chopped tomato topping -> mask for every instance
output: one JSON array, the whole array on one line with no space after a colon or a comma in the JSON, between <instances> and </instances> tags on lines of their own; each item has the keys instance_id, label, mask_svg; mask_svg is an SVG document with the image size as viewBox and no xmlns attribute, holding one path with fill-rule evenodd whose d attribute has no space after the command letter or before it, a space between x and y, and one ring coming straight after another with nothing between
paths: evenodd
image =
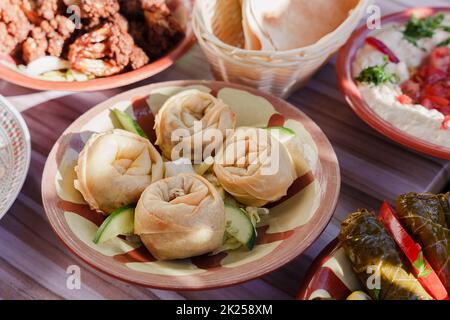
<instances>
[{"instance_id":1,"label":"chopped tomato topping","mask_svg":"<svg viewBox=\"0 0 450 320\"><path fill-rule=\"evenodd\" d=\"M407 95L403 94L399 96L398 95L397 99L400 103L405 104L413 104L413 102L414 102L412 98Z\"/></svg>"},{"instance_id":2,"label":"chopped tomato topping","mask_svg":"<svg viewBox=\"0 0 450 320\"><path fill-rule=\"evenodd\" d=\"M420 76L420 80L427 84L433 84L446 79L447 77L447 72L444 71L440 69L436 68L432 66L423 66L419 71L418 75Z\"/></svg>"},{"instance_id":3,"label":"chopped tomato topping","mask_svg":"<svg viewBox=\"0 0 450 320\"><path fill-rule=\"evenodd\" d=\"M426 96L435 96L446 97L448 92L447 91L448 89L444 87L441 83L436 83L438 84L429 84L425 85L424 89L422 90L422 94Z\"/></svg>"},{"instance_id":4,"label":"chopped tomato topping","mask_svg":"<svg viewBox=\"0 0 450 320\"><path fill-rule=\"evenodd\" d=\"M401 86L402 92L413 100L413 103L421 104L428 109L432 110L436 110L440 112L445 116L450 115L450 48L446 47L438 47L433 50L429 56L410 79L404 82Z\"/></svg>"},{"instance_id":5,"label":"chopped tomato topping","mask_svg":"<svg viewBox=\"0 0 450 320\"><path fill-rule=\"evenodd\" d=\"M448 130L449 127L448 124L450 121L450 116L446 116L443 121L441 125L441 129L446 130Z\"/></svg>"},{"instance_id":6,"label":"chopped tomato topping","mask_svg":"<svg viewBox=\"0 0 450 320\"><path fill-rule=\"evenodd\" d=\"M401 85L402 92L407 95L413 99L414 99L420 96L420 92L421 88L420 89L420 84L411 80L408 80Z\"/></svg>"},{"instance_id":7,"label":"chopped tomato topping","mask_svg":"<svg viewBox=\"0 0 450 320\"><path fill-rule=\"evenodd\" d=\"M446 47L438 47L434 49L430 55L429 62L430 66L431 66L444 72L448 72L450 65L450 48Z\"/></svg>"},{"instance_id":8,"label":"chopped tomato topping","mask_svg":"<svg viewBox=\"0 0 450 320\"><path fill-rule=\"evenodd\" d=\"M388 56L389 60L390 61L394 63L399 63L400 61L390 48L386 47L388 46L380 40L374 37L369 37L366 39L366 43L374 47L381 52L387 56Z\"/></svg>"},{"instance_id":9,"label":"chopped tomato topping","mask_svg":"<svg viewBox=\"0 0 450 320\"><path fill-rule=\"evenodd\" d=\"M430 110L434 109L434 105L432 101L430 99L426 98L421 98L420 100L420 104Z\"/></svg>"},{"instance_id":10,"label":"chopped tomato topping","mask_svg":"<svg viewBox=\"0 0 450 320\"><path fill-rule=\"evenodd\" d=\"M432 101L432 102L437 104L442 107L449 105L450 101L449 100L439 96L424 96L427 98Z\"/></svg>"}]
</instances>

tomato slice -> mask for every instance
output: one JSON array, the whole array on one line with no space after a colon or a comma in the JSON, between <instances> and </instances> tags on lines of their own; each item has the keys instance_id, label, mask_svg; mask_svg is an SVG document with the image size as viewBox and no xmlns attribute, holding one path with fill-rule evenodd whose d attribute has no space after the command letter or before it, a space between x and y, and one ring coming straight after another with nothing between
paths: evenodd
<instances>
[{"instance_id":1,"label":"tomato slice","mask_svg":"<svg viewBox=\"0 0 450 320\"><path fill-rule=\"evenodd\" d=\"M413 104L414 102L412 98L407 95L403 94L401 96L400 94L397 98L398 101L403 104Z\"/></svg>"},{"instance_id":2,"label":"tomato slice","mask_svg":"<svg viewBox=\"0 0 450 320\"><path fill-rule=\"evenodd\" d=\"M406 231L401 224L394 211L386 201L381 206L379 218L386 229L406 256L412 266L413 273L424 288L431 296L437 300L448 300L449 298L447 291L437 275L424 256L421 246L416 242L412 238Z\"/></svg>"},{"instance_id":3,"label":"tomato slice","mask_svg":"<svg viewBox=\"0 0 450 320\"><path fill-rule=\"evenodd\" d=\"M441 129L446 130L450 129L449 128L450 116L448 115L447 115L442 122L441 127Z\"/></svg>"},{"instance_id":4,"label":"tomato slice","mask_svg":"<svg viewBox=\"0 0 450 320\"><path fill-rule=\"evenodd\" d=\"M421 88L419 83L415 82L412 80L407 80L401 85L401 89L403 93L409 96L414 99L418 98L420 95Z\"/></svg>"},{"instance_id":5,"label":"tomato slice","mask_svg":"<svg viewBox=\"0 0 450 320\"><path fill-rule=\"evenodd\" d=\"M390 48L386 47L388 46L380 40L374 37L369 37L366 39L366 43L374 47L381 52L388 56L389 60L390 61L394 63L399 63L400 61L399 59Z\"/></svg>"},{"instance_id":6,"label":"tomato slice","mask_svg":"<svg viewBox=\"0 0 450 320\"><path fill-rule=\"evenodd\" d=\"M434 109L435 107L434 103L429 99L427 98L421 98L420 100L420 104L430 110Z\"/></svg>"},{"instance_id":7,"label":"tomato slice","mask_svg":"<svg viewBox=\"0 0 450 320\"><path fill-rule=\"evenodd\" d=\"M450 104L450 101L448 99L438 96L427 95L423 97L428 99L442 107L446 106Z\"/></svg>"},{"instance_id":8,"label":"tomato slice","mask_svg":"<svg viewBox=\"0 0 450 320\"><path fill-rule=\"evenodd\" d=\"M446 72L437 68L430 66L426 66L427 67L424 67L423 73L422 75L427 83L431 84L446 80L448 76Z\"/></svg>"},{"instance_id":9,"label":"tomato slice","mask_svg":"<svg viewBox=\"0 0 450 320\"><path fill-rule=\"evenodd\" d=\"M438 47L434 49L433 50L430 55L429 60L429 65L433 67L444 72L448 72L448 71L450 67L450 48L444 46L442 47Z\"/></svg>"},{"instance_id":10,"label":"tomato slice","mask_svg":"<svg viewBox=\"0 0 450 320\"><path fill-rule=\"evenodd\" d=\"M446 97L447 95L447 89L448 88L444 87L443 83L439 82L435 84L426 84L423 89L422 91L422 95L425 96L433 96Z\"/></svg>"}]
</instances>

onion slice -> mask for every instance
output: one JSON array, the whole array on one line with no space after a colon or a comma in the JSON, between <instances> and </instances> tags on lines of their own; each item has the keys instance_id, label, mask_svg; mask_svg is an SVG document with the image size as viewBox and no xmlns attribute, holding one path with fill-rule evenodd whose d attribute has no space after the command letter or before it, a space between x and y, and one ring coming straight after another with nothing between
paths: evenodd
<instances>
[{"instance_id":1,"label":"onion slice","mask_svg":"<svg viewBox=\"0 0 450 320\"><path fill-rule=\"evenodd\" d=\"M27 75L36 77L48 72L69 69L70 65L68 61L52 56L45 56L35 60L28 64L28 65L24 71Z\"/></svg>"}]
</instances>

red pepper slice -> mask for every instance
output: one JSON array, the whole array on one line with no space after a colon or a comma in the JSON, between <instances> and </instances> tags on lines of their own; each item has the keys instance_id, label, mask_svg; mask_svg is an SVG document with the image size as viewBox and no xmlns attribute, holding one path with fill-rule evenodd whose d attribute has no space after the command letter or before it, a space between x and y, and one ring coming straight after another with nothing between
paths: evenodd
<instances>
[{"instance_id":1,"label":"red pepper slice","mask_svg":"<svg viewBox=\"0 0 450 320\"><path fill-rule=\"evenodd\" d=\"M413 267L413 273L424 288L431 295L437 300L449 300L448 293L437 275L423 255L421 246L413 240L403 227L397 217L394 211L385 200L380 210L379 218L388 232L393 238L399 247L407 257Z\"/></svg>"},{"instance_id":2,"label":"red pepper slice","mask_svg":"<svg viewBox=\"0 0 450 320\"><path fill-rule=\"evenodd\" d=\"M374 37L369 37L366 39L366 43L374 47L381 52L388 56L389 60L393 63L399 63L400 61L398 58L391 49L388 48L386 44L385 44L380 40Z\"/></svg>"}]
</instances>

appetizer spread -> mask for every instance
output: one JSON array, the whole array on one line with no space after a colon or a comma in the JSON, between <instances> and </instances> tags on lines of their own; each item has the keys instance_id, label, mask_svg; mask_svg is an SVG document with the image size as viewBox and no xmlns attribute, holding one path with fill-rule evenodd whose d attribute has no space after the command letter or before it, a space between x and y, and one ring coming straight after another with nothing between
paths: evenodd
<instances>
[{"instance_id":1,"label":"appetizer spread","mask_svg":"<svg viewBox=\"0 0 450 320\"><path fill-rule=\"evenodd\" d=\"M357 83L363 99L371 109L383 119L399 129L413 136L439 146L450 147L450 133L448 123L450 119L450 90L449 85L450 59L450 14L439 13L435 15L420 19L413 16L406 24L392 24L380 31L375 32L365 40L365 44L357 53L353 66L353 75Z\"/></svg>"},{"instance_id":2,"label":"appetizer spread","mask_svg":"<svg viewBox=\"0 0 450 320\"><path fill-rule=\"evenodd\" d=\"M270 216L270 210L265 207L287 195L289 188L300 175L310 171L299 146L295 141L299 138L293 130L283 127L236 127L237 115L226 103L210 94L196 89L189 89L173 95L164 102L155 115L154 127L156 135L154 146L134 117L118 109L112 109L109 114L117 125L115 129L94 134L88 139L78 157L74 185L90 208L107 216L91 241L101 244L122 236L144 245L155 259L162 260L184 259L211 253L215 254L240 248L245 251L253 250L257 235L256 229L262 218Z\"/></svg>"},{"instance_id":3,"label":"appetizer spread","mask_svg":"<svg viewBox=\"0 0 450 320\"><path fill-rule=\"evenodd\" d=\"M339 238L353 269L360 281L363 291L354 292L347 298L351 300L365 300L369 299L386 300L426 300L435 299L440 300L449 299L450 285L450 266L449 262L450 252L450 209L448 201L448 194L408 193L397 198L395 211L386 201L382 206L378 216L373 212L362 209L352 214L342 222Z\"/></svg>"},{"instance_id":4,"label":"appetizer spread","mask_svg":"<svg viewBox=\"0 0 450 320\"><path fill-rule=\"evenodd\" d=\"M27 75L55 81L83 81L100 77L105 77L140 68L165 54L183 38L184 30L165 0L96 0L51 0L47 1L27 0L6 0L0 2L0 53L10 55L17 63L11 65Z\"/></svg>"}]
</instances>

